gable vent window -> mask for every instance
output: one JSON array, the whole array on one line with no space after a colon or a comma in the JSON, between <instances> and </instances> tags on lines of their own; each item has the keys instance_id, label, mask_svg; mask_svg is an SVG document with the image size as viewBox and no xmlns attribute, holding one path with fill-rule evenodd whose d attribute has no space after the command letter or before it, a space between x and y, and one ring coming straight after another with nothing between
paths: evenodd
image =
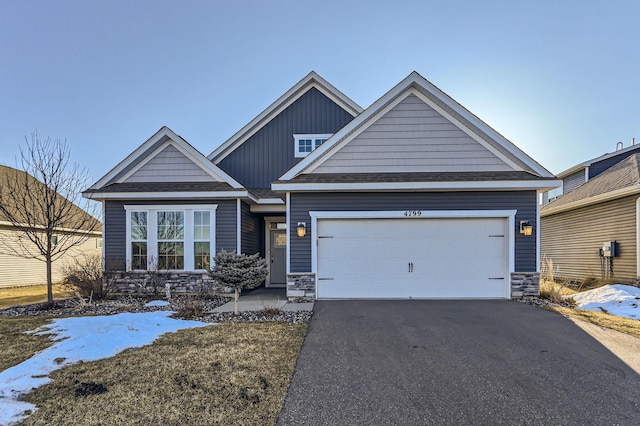
<instances>
[{"instance_id":1,"label":"gable vent window","mask_svg":"<svg viewBox=\"0 0 640 426\"><path fill-rule=\"evenodd\" d=\"M294 153L296 158L300 158L305 157L312 151L317 148L329 138L333 134L294 134Z\"/></svg>"}]
</instances>

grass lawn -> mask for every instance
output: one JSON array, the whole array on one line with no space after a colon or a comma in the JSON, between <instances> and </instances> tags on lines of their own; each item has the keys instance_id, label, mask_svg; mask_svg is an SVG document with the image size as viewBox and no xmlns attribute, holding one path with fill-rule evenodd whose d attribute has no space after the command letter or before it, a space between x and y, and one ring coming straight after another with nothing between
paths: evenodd
<instances>
[{"instance_id":1,"label":"grass lawn","mask_svg":"<svg viewBox=\"0 0 640 426\"><path fill-rule=\"evenodd\" d=\"M9 288L0 288L0 309L5 309L13 306L47 302L47 289L46 285L39 285L37 286L32 286ZM58 300L66 298L71 295L66 287L59 285L53 285L53 292L54 300Z\"/></svg>"},{"instance_id":2,"label":"grass lawn","mask_svg":"<svg viewBox=\"0 0 640 426\"><path fill-rule=\"evenodd\" d=\"M52 345L52 342L46 336L27 334L25 332L35 329L49 322L51 319L44 317L0 317L0 371L3 371L28 359L37 352Z\"/></svg>"},{"instance_id":3,"label":"grass lawn","mask_svg":"<svg viewBox=\"0 0 640 426\"><path fill-rule=\"evenodd\" d=\"M52 373L53 381L32 391L23 399L38 406L38 411L24 421L24 425L64 424L69 425L103 425L107 424L130 425L149 424L188 425L210 425L215 424L236 425L257 424L264 425L275 424L283 404L303 339L307 328L307 324L265 323L225 323L214 326L183 330L162 336L151 345L129 349L112 358L72 365ZM0 322L12 326L8 318L0 318ZM22 328L30 328L25 322Z\"/></svg>"}]
</instances>

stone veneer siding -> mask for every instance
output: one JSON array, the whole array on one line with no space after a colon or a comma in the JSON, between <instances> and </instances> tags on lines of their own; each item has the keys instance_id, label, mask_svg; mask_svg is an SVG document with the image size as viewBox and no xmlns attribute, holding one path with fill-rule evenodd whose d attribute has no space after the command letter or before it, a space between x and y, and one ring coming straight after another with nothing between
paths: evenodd
<instances>
[{"instance_id":1,"label":"stone veneer siding","mask_svg":"<svg viewBox=\"0 0 640 426\"><path fill-rule=\"evenodd\" d=\"M511 296L513 297L540 296L540 273L536 272L511 272Z\"/></svg>"},{"instance_id":2,"label":"stone veneer siding","mask_svg":"<svg viewBox=\"0 0 640 426\"><path fill-rule=\"evenodd\" d=\"M316 284L315 285L316 279L315 274L311 273L291 273L287 275L287 298L301 298L314 300L315 296Z\"/></svg>"},{"instance_id":3,"label":"stone veneer siding","mask_svg":"<svg viewBox=\"0 0 640 426\"><path fill-rule=\"evenodd\" d=\"M105 278L112 282L112 292L119 293L165 293L165 284L170 284L170 288L171 292L182 293L188 293L214 291L224 291L207 273L185 272L135 272L115 271L115 272L105 272Z\"/></svg>"}]
</instances>

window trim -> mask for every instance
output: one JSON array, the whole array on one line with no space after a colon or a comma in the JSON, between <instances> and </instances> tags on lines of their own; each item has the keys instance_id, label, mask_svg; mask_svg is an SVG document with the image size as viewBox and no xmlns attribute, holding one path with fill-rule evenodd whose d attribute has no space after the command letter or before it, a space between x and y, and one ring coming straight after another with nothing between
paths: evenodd
<instances>
[{"instance_id":1,"label":"window trim","mask_svg":"<svg viewBox=\"0 0 640 426\"><path fill-rule=\"evenodd\" d=\"M184 269L176 270L167 270L173 272L205 272L201 269L195 269L195 253L194 245L195 239L194 216L194 211L210 211L210 264L213 265L213 257L216 252L216 216L217 204L202 204L186 205L176 204L174 205L124 205L126 220L126 270L136 272L145 272L145 270L132 269L131 226L131 212L147 212L147 267L150 268L152 259L158 257L157 220L157 212L162 211L182 211L184 214L185 225L184 240Z\"/></svg>"},{"instance_id":2,"label":"window trim","mask_svg":"<svg viewBox=\"0 0 640 426\"><path fill-rule=\"evenodd\" d=\"M293 134L294 140L294 158L303 158L305 157L319 147L325 141L330 138L334 134L326 133L321 134ZM300 140L307 140L309 139L313 140L312 144L311 151L307 152L299 152L300 144ZM319 140L322 140L322 142L318 143Z\"/></svg>"}]
</instances>

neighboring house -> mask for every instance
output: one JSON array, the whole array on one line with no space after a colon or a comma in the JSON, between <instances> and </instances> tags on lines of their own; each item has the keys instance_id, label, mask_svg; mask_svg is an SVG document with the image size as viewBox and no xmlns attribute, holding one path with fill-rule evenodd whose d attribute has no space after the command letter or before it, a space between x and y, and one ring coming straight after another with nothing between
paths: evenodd
<instances>
[{"instance_id":1,"label":"neighboring house","mask_svg":"<svg viewBox=\"0 0 640 426\"><path fill-rule=\"evenodd\" d=\"M613 278L626 281L636 281L640 275L639 239L638 234L640 191L640 145L626 148L580 164L559 175L564 181L565 193L542 207L541 212L541 254L552 260L557 270L554 275L563 278L581 280L589 278ZM569 183L580 181L579 185Z\"/></svg>"},{"instance_id":2,"label":"neighboring house","mask_svg":"<svg viewBox=\"0 0 640 426\"><path fill-rule=\"evenodd\" d=\"M288 295L324 298L503 298L537 292L538 250L538 197L542 191L559 186L554 176L482 121L414 71L365 110L313 71L206 157L165 126L84 193L86 197L103 201L105 215L104 254L113 271L124 271L133 279L148 268L169 269L175 282L204 280L213 254L221 249L260 254L269 261L268 287L287 286ZM523 227L534 231L532 236L521 233Z\"/></svg>"},{"instance_id":3,"label":"neighboring house","mask_svg":"<svg viewBox=\"0 0 640 426\"><path fill-rule=\"evenodd\" d=\"M40 260L21 257L9 254L19 249L18 237L24 239L24 233L20 232L0 211L0 287L12 287L47 284L46 265L43 258ZM82 244L69 250L65 255L52 263L52 275L54 284L62 279L62 270L65 265L75 262L79 255L94 253L98 256L101 252L102 241L100 227L95 231L90 231L90 237ZM12 179L18 173L24 173L13 168L0 165L0 183ZM55 237L65 233L86 234L86 230L65 230L60 231ZM89 214L83 211L78 206L77 213L89 216ZM93 221L97 219L87 217ZM39 182L32 178L35 182Z\"/></svg>"}]
</instances>

